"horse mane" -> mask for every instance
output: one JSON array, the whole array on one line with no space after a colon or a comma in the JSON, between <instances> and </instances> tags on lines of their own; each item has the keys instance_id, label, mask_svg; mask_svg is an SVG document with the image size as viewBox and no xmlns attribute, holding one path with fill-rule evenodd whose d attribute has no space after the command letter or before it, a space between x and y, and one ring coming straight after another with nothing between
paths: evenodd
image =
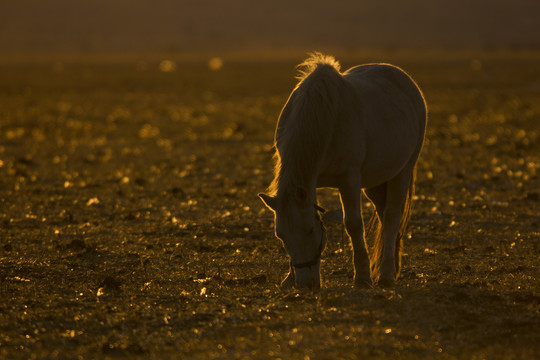
<instances>
[{"instance_id":1,"label":"horse mane","mask_svg":"<svg viewBox=\"0 0 540 360\"><path fill-rule=\"evenodd\" d=\"M297 87L311 74L319 67L328 67L336 72L340 75L340 70L341 66L339 62L332 56L321 54L323 53L316 52L310 53L310 57L303 62L296 66L298 73L296 77L299 81Z\"/></svg>"},{"instance_id":2,"label":"horse mane","mask_svg":"<svg viewBox=\"0 0 540 360\"><path fill-rule=\"evenodd\" d=\"M331 56L327 56L320 53L312 53L310 57L297 66L299 81L289 98L280 115L275 136L275 145L276 149L275 158L274 179L269 188L270 194L279 195L293 186L302 186L309 188L316 185L308 183L313 179L331 141L342 98L342 91L345 81L340 72L340 64Z\"/></svg>"}]
</instances>

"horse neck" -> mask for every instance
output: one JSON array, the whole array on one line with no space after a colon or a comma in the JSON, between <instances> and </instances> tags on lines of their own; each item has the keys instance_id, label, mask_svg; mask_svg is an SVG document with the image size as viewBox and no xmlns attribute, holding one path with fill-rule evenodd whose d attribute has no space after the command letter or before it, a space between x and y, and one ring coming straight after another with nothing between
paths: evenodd
<instances>
[{"instance_id":1,"label":"horse neck","mask_svg":"<svg viewBox=\"0 0 540 360\"><path fill-rule=\"evenodd\" d=\"M307 191L307 197L309 201L315 203L316 201L316 186L318 174L314 172L312 173L308 173L304 172L299 174L296 170L299 168L290 169L294 171L283 171L283 167L280 172L277 189L277 197L287 198L296 195L299 186Z\"/></svg>"},{"instance_id":2,"label":"horse neck","mask_svg":"<svg viewBox=\"0 0 540 360\"><path fill-rule=\"evenodd\" d=\"M316 186L321 166L324 160L329 143L331 139L326 135L332 132L330 130L325 133L314 131L310 128L313 124L305 122L302 124L295 124L307 126L304 128L300 125L294 129L289 129L288 137L283 141L279 141L275 144L279 154L275 173L277 176L275 180L277 195L294 195L299 187L303 187L307 192L309 201L315 201Z\"/></svg>"},{"instance_id":3,"label":"horse neck","mask_svg":"<svg viewBox=\"0 0 540 360\"><path fill-rule=\"evenodd\" d=\"M332 140L339 113L342 89L344 85L343 78L335 68L327 66L318 66L312 73L302 80L289 99L281 114L276 131L276 146L279 155L275 173L279 176L276 179L278 194L282 188L286 192L301 186L307 190L310 200L314 200L318 174Z\"/></svg>"}]
</instances>

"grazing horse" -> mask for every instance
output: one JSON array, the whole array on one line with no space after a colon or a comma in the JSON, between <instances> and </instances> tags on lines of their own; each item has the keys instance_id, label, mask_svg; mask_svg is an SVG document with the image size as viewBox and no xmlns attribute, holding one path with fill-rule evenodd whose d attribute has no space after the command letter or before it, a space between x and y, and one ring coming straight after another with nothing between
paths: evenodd
<instances>
[{"instance_id":1,"label":"grazing horse","mask_svg":"<svg viewBox=\"0 0 540 360\"><path fill-rule=\"evenodd\" d=\"M369 64L354 67L342 73L339 64L333 57L315 53L300 65L299 82L291 94L280 115L275 135L275 177L266 194L260 192L259 197L274 213L276 236L281 239L290 257L290 272L281 285L320 288L320 259L326 243L326 232L319 213L325 211L317 205L316 188L330 187L339 189L344 218L344 225L353 245L354 283L358 287L372 286L372 281L382 286L391 286L399 276L401 266L402 240L411 211L417 160L422 148L427 118L427 108L422 94L415 82L402 70L389 64ZM376 211L371 219L369 229L378 220L377 232L370 260L365 240L361 204L362 190L373 203Z\"/></svg>"}]
</instances>

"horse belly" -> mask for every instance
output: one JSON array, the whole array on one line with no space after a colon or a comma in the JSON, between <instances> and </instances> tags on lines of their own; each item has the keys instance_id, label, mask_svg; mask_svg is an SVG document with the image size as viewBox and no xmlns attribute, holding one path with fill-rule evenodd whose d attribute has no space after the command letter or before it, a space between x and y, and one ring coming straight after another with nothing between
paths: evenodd
<instances>
[{"instance_id":1,"label":"horse belly","mask_svg":"<svg viewBox=\"0 0 540 360\"><path fill-rule=\"evenodd\" d=\"M393 117L393 119L386 119L387 124L379 128L372 126L367 139L366 153L361 166L361 182L363 188L370 188L381 184L393 178L401 172L406 166L414 166L419 150L419 142L423 138L423 134L420 134L414 120L410 117L405 116L403 117Z\"/></svg>"},{"instance_id":2,"label":"horse belly","mask_svg":"<svg viewBox=\"0 0 540 360\"><path fill-rule=\"evenodd\" d=\"M317 187L333 187L338 188L346 181L360 181L362 188L373 187L385 182L397 175L407 164L413 155L416 148L416 141L410 141L413 131L407 129L378 135L373 133L369 136L363 136L367 133L363 131L350 131L340 131L328 151L317 180ZM411 134L403 138L409 131Z\"/></svg>"}]
</instances>

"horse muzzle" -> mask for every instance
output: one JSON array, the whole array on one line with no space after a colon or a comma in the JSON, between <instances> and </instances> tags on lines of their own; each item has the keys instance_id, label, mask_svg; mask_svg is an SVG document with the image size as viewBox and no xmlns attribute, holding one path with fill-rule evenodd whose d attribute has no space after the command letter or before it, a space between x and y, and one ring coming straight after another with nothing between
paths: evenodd
<instances>
[{"instance_id":1,"label":"horse muzzle","mask_svg":"<svg viewBox=\"0 0 540 360\"><path fill-rule=\"evenodd\" d=\"M298 268L294 268L294 278L295 286L299 288L320 289L321 285L320 272L320 260L315 265L308 267Z\"/></svg>"}]
</instances>

